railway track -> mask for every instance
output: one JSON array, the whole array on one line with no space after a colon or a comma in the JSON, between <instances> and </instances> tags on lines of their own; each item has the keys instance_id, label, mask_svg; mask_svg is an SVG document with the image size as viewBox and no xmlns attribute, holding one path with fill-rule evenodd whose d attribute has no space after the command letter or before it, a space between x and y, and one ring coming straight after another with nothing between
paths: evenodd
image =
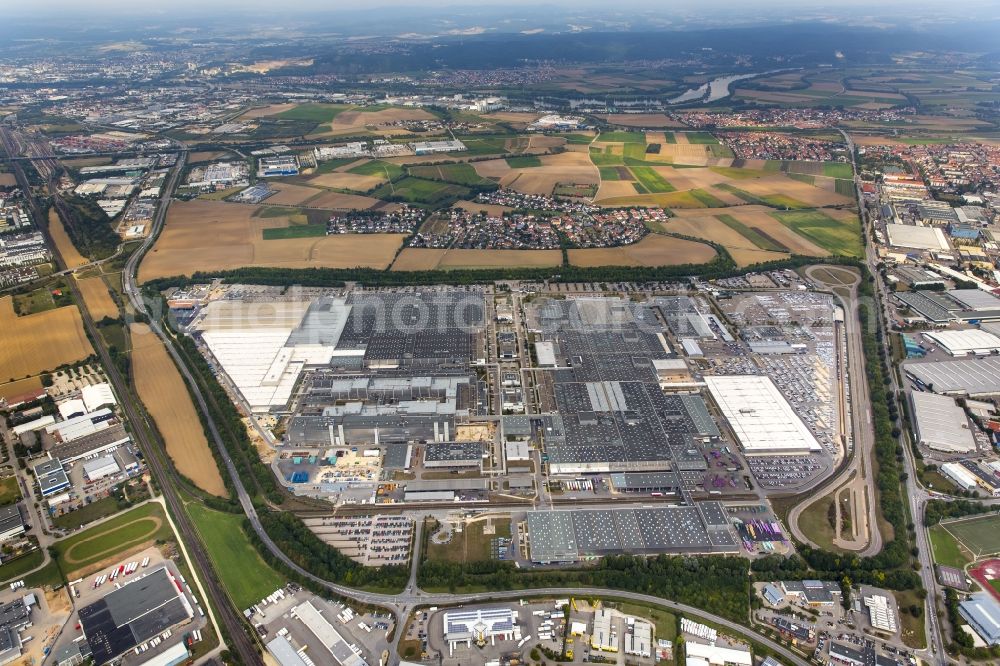
<instances>
[{"instance_id":1,"label":"railway track","mask_svg":"<svg viewBox=\"0 0 1000 666\"><path fill-rule=\"evenodd\" d=\"M128 385L115 365L74 280L68 280L70 289L79 307L84 325L103 364L109 380L122 400L121 405L129 421L137 426L144 423L146 427L133 427L132 434L142 451L152 474L159 486L182 539L199 573L210 604L218 620L226 629L228 646L248 666L264 665L258 645L249 635L244 621L232 604L217 577L207 575L213 567L196 531L185 511L175 485L180 482L174 471L163 461L166 451L162 444L148 433L155 432L144 411L137 408ZM167 183L157 216L161 218L186 160L186 153L182 153ZM66 265L46 229L39 226L53 252L54 261L65 271ZM26 194L31 191L20 163L12 162L18 183ZM34 197L26 197L36 219L41 220L41 211ZM0 129L0 137L9 153L12 143L7 129ZM57 204L57 210L71 212ZM56 194L53 200L61 201Z\"/></svg>"}]
</instances>

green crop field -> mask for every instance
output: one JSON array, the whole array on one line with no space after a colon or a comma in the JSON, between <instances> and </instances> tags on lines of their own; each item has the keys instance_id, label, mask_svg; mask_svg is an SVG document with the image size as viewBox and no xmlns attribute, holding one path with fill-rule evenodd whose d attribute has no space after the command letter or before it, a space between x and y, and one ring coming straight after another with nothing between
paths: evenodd
<instances>
[{"instance_id":1,"label":"green crop field","mask_svg":"<svg viewBox=\"0 0 1000 666\"><path fill-rule=\"evenodd\" d=\"M566 141L567 144L584 145L591 143L594 137L580 134L574 134L564 134L556 135L563 137Z\"/></svg>"},{"instance_id":2,"label":"green crop field","mask_svg":"<svg viewBox=\"0 0 1000 666\"><path fill-rule=\"evenodd\" d=\"M438 202L449 197L465 198L470 194L470 190L461 186L439 181L428 180L412 177L406 177L397 182L384 185L374 192L373 196L386 199L396 197L408 202L431 204Z\"/></svg>"},{"instance_id":3,"label":"green crop field","mask_svg":"<svg viewBox=\"0 0 1000 666\"><path fill-rule=\"evenodd\" d=\"M392 179L402 175L403 171L402 167L396 164L377 160L373 160L361 164L348 170L348 173L359 175L385 177Z\"/></svg>"},{"instance_id":4,"label":"green crop field","mask_svg":"<svg viewBox=\"0 0 1000 666\"><path fill-rule=\"evenodd\" d=\"M608 132L603 132L598 136L597 140L602 142L617 143L645 143L645 134L641 132L613 131Z\"/></svg>"},{"instance_id":5,"label":"green crop field","mask_svg":"<svg viewBox=\"0 0 1000 666\"><path fill-rule=\"evenodd\" d=\"M689 144L719 144L718 140L711 134L707 132L687 132L686 136Z\"/></svg>"},{"instance_id":6,"label":"green crop field","mask_svg":"<svg viewBox=\"0 0 1000 666\"><path fill-rule=\"evenodd\" d=\"M853 179L854 176L852 167L849 163L837 162L826 162L823 166L823 175L830 177L841 179Z\"/></svg>"},{"instance_id":7,"label":"green crop field","mask_svg":"<svg viewBox=\"0 0 1000 666\"><path fill-rule=\"evenodd\" d=\"M284 227L263 229L263 240L277 240L301 238L324 237L327 230L325 225L305 224Z\"/></svg>"},{"instance_id":8,"label":"green crop field","mask_svg":"<svg viewBox=\"0 0 1000 666\"><path fill-rule=\"evenodd\" d=\"M1000 553L1000 515L993 514L970 519L966 519L945 523L941 523L941 527L978 558L986 555Z\"/></svg>"},{"instance_id":9,"label":"green crop field","mask_svg":"<svg viewBox=\"0 0 1000 666\"><path fill-rule=\"evenodd\" d=\"M723 167L716 166L712 167L708 167L711 172L736 180L761 178L764 175L762 171L758 170L739 167Z\"/></svg>"},{"instance_id":10,"label":"green crop field","mask_svg":"<svg viewBox=\"0 0 1000 666\"><path fill-rule=\"evenodd\" d=\"M800 209L807 209L811 207L807 204L784 195L779 194L767 195L757 195L728 184L722 183L715 186L718 188L731 193L749 203L762 205L774 208L795 210Z\"/></svg>"},{"instance_id":11,"label":"green crop field","mask_svg":"<svg viewBox=\"0 0 1000 666\"><path fill-rule=\"evenodd\" d=\"M507 148L507 139L513 137L501 135L467 135L455 137L465 144L468 150L462 153L464 155L481 155L510 153L519 152L519 151Z\"/></svg>"},{"instance_id":12,"label":"green crop field","mask_svg":"<svg viewBox=\"0 0 1000 666\"><path fill-rule=\"evenodd\" d=\"M642 161L645 161L647 154L646 150L647 146L645 143L626 143L623 147L624 158Z\"/></svg>"},{"instance_id":13,"label":"green crop field","mask_svg":"<svg viewBox=\"0 0 1000 666\"><path fill-rule=\"evenodd\" d=\"M619 166L624 164L624 159L622 155L612 153L612 149L610 146L602 149L591 147L590 152L591 161L598 167L605 166Z\"/></svg>"},{"instance_id":14,"label":"green crop field","mask_svg":"<svg viewBox=\"0 0 1000 666\"><path fill-rule=\"evenodd\" d=\"M539 167L543 165L539 157L531 155L525 155L523 156L519 156L506 158L507 165L513 168L522 168Z\"/></svg>"},{"instance_id":15,"label":"green crop field","mask_svg":"<svg viewBox=\"0 0 1000 666\"><path fill-rule=\"evenodd\" d=\"M212 510L193 502L186 507L208 551L216 571L238 609L247 608L285 584L285 579L267 565L251 544L242 528L243 514L230 514Z\"/></svg>"},{"instance_id":16,"label":"green crop field","mask_svg":"<svg viewBox=\"0 0 1000 666\"><path fill-rule=\"evenodd\" d=\"M173 538L173 533L159 504L150 502L139 507L118 515L112 519L55 543L60 564L65 572L74 571L112 557L129 549L147 542Z\"/></svg>"},{"instance_id":17,"label":"green crop field","mask_svg":"<svg viewBox=\"0 0 1000 666\"><path fill-rule=\"evenodd\" d=\"M432 166L413 166L408 169L410 176L431 180L437 180L469 186L493 184L490 180L482 177L475 171L474 167L466 163L457 163Z\"/></svg>"},{"instance_id":18,"label":"green crop field","mask_svg":"<svg viewBox=\"0 0 1000 666\"><path fill-rule=\"evenodd\" d=\"M854 198L856 195L856 190L854 182L852 180L842 179L835 179L835 191L840 195Z\"/></svg>"},{"instance_id":19,"label":"green crop field","mask_svg":"<svg viewBox=\"0 0 1000 666\"><path fill-rule=\"evenodd\" d=\"M331 122L336 116L352 107L347 105L327 104L309 103L300 105L278 114L272 117L281 119L311 121L317 124Z\"/></svg>"},{"instance_id":20,"label":"green crop field","mask_svg":"<svg viewBox=\"0 0 1000 666\"><path fill-rule=\"evenodd\" d=\"M676 144L677 140L675 134L672 132L666 131L668 132L664 132L664 137L667 144Z\"/></svg>"},{"instance_id":21,"label":"green crop field","mask_svg":"<svg viewBox=\"0 0 1000 666\"><path fill-rule=\"evenodd\" d=\"M672 185L651 167L644 167L632 166L630 170L638 182L642 185L646 192L653 193L672 192L677 189Z\"/></svg>"},{"instance_id":22,"label":"green crop field","mask_svg":"<svg viewBox=\"0 0 1000 666\"><path fill-rule=\"evenodd\" d=\"M854 223L839 221L818 210L801 210L797 211L776 211L770 214L797 233L807 238L834 255L861 257L863 250L860 237L860 225L856 218Z\"/></svg>"},{"instance_id":23,"label":"green crop field","mask_svg":"<svg viewBox=\"0 0 1000 666\"><path fill-rule=\"evenodd\" d=\"M791 172L786 175L790 178L811 185L815 185L815 176L799 173L793 173Z\"/></svg>"}]
</instances>

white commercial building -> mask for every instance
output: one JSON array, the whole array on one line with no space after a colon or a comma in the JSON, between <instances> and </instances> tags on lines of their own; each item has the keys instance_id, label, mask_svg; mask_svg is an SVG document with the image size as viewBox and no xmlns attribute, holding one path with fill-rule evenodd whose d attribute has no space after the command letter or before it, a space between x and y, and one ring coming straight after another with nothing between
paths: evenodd
<instances>
[{"instance_id":1,"label":"white commercial building","mask_svg":"<svg viewBox=\"0 0 1000 666\"><path fill-rule=\"evenodd\" d=\"M777 454L804 453L822 450L819 442L797 414L769 377L753 375L732 376L705 376L705 381L714 399L729 422L740 443L748 454Z\"/></svg>"},{"instance_id":2,"label":"white commercial building","mask_svg":"<svg viewBox=\"0 0 1000 666\"><path fill-rule=\"evenodd\" d=\"M925 392L913 391L910 396L913 407L915 433L919 444L935 450L950 453L968 453L976 450L976 444L965 413L951 397Z\"/></svg>"},{"instance_id":3,"label":"white commercial building","mask_svg":"<svg viewBox=\"0 0 1000 666\"><path fill-rule=\"evenodd\" d=\"M443 620L445 639L448 643L450 653L458 645L463 643L469 648L474 641L477 645L495 644L497 640L514 640L514 628L517 618L516 611L509 608L487 608L482 609L450 611L445 613Z\"/></svg>"},{"instance_id":4,"label":"white commercial building","mask_svg":"<svg viewBox=\"0 0 1000 666\"><path fill-rule=\"evenodd\" d=\"M978 484L976 477L972 473L959 463L949 462L941 465L940 469L943 475L964 490L972 490L976 488Z\"/></svg>"},{"instance_id":5,"label":"white commercial building","mask_svg":"<svg viewBox=\"0 0 1000 666\"><path fill-rule=\"evenodd\" d=\"M864 596L864 603L869 611L870 622L873 628L879 631L894 633L897 631L897 625L895 611L885 596L880 595Z\"/></svg>"},{"instance_id":6,"label":"white commercial building","mask_svg":"<svg viewBox=\"0 0 1000 666\"><path fill-rule=\"evenodd\" d=\"M599 608L595 611L593 623L593 630L591 634L591 645L592 649L610 652L618 652L618 642L614 627L612 611L605 608Z\"/></svg>"},{"instance_id":7,"label":"white commercial building","mask_svg":"<svg viewBox=\"0 0 1000 666\"><path fill-rule=\"evenodd\" d=\"M309 600L291 609L291 614L302 622L328 651L333 660L341 666L368 666L367 662L351 648L349 644L335 628ZM313 654L312 658L314 662L321 664L331 664L330 658L320 654Z\"/></svg>"},{"instance_id":8,"label":"white commercial building","mask_svg":"<svg viewBox=\"0 0 1000 666\"><path fill-rule=\"evenodd\" d=\"M105 382L84 386L81 390L81 397L87 412L94 412L103 407L111 405L116 405L117 401L110 385Z\"/></svg>"},{"instance_id":9,"label":"white commercial building","mask_svg":"<svg viewBox=\"0 0 1000 666\"><path fill-rule=\"evenodd\" d=\"M633 655L648 658L652 656L652 642L653 636L652 625L645 621L629 617L626 621L626 632L624 646L624 653L627 655Z\"/></svg>"},{"instance_id":10,"label":"white commercial building","mask_svg":"<svg viewBox=\"0 0 1000 666\"><path fill-rule=\"evenodd\" d=\"M966 329L964 330L947 330L924 333L924 337L932 339L953 356L982 355L1000 351L1000 337L989 332L978 329Z\"/></svg>"},{"instance_id":11,"label":"white commercial building","mask_svg":"<svg viewBox=\"0 0 1000 666\"><path fill-rule=\"evenodd\" d=\"M751 651L709 645L687 641L685 645L687 666L753 666Z\"/></svg>"},{"instance_id":12,"label":"white commercial building","mask_svg":"<svg viewBox=\"0 0 1000 666\"><path fill-rule=\"evenodd\" d=\"M83 414L89 411L86 407L84 402L80 399L74 398L59 404L58 409L61 417L65 420L67 420Z\"/></svg>"},{"instance_id":13,"label":"white commercial building","mask_svg":"<svg viewBox=\"0 0 1000 666\"><path fill-rule=\"evenodd\" d=\"M886 228L890 245L897 247L935 251L948 251L950 247L944 231L937 227L927 227L897 224L887 224Z\"/></svg>"},{"instance_id":14,"label":"white commercial building","mask_svg":"<svg viewBox=\"0 0 1000 666\"><path fill-rule=\"evenodd\" d=\"M111 475L119 473L121 470L115 458L111 455L107 455L85 462L83 468L85 477L88 481L92 482Z\"/></svg>"}]
</instances>

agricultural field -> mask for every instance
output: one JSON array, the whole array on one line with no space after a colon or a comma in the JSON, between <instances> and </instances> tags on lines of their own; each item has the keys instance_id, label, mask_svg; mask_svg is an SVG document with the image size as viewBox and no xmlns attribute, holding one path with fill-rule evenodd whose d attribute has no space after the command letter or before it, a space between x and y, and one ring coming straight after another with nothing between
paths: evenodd
<instances>
[{"instance_id":1,"label":"agricultural field","mask_svg":"<svg viewBox=\"0 0 1000 666\"><path fill-rule=\"evenodd\" d=\"M404 248L392 266L392 271L415 271L461 269L520 268L555 267L562 263L562 253L558 250L496 250Z\"/></svg>"},{"instance_id":2,"label":"agricultural field","mask_svg":"<svg viewBox=\"0 0 1000 666\"><path fill-rule=\"evenodd\" d=\"M396 127L391 124L402 121L434 120L435 116L424 109L409 107L368 107L362 108L342 109L329 120L322 120L318 122L322 125L316 129L324 135L341 136L360 136L375 130L380 135L409 134L410 130L400 127Z\"/></svg>"},{"instance_id":3,"label":"agricultural field","mask_svg":"<svg viewBox=\"0 0 1000 666\"><path fill-rule=\"evenodd\" d=\"M326 172L307 179L309 185L326 188L348 190L365 193L370 191L388 181L384 174L378 175L361 175L349 172Z\"/></svg>"},{"instance_id":4,"label":"agricultural field","mask_svg":"<svg viewBox=\"0 0 1000 666\"><path fill-rule=\"evenodd\" d=\"M35 376L10 382L4 380L0 385L0 398L7 399L16 398L31 393L35 393L42 388L41 380L40 376Z\"/></svg>"},{"instance_id":5,"label":"agricultural field","mask_svg":"<svg viewBox=\"0 0 1000 666\"><path fill-rule=\"evenodd\" d=\"M35 314L18 317L14 311L12 297L0 297L0 329L3 333L4 344L0 347L0 381L9 382L30 377L65 364L71 364L93 355L93 349L84 331L80 313L75 305L61 307Z\"/></svg>"},{"instance_id":6,"label":"agricultural field","mask_svg":"<svg viewBox=\"0 0 1000 666\"><path fill-rule=\"evenodd\" d=\"M742 267L762 262L783 259L793 254L812 256L827 256L827 251L807 238L799 235L774 217L770 208L752 205L726 208L712 208L701 210L675 210L675 216L662 225L665 230L680 234L709 240L724 246L738 265Z\"/></svg>"},{"instance_id":7,"label":"agricultural field","mask_svg":"<svg viewBox=\"0 0 1000 666\"><path fill-rule=\"evenodd\" d=\"M295 109L297 105L293 103L284 103L280 104L274 104L250 109L242 114L239 118L244 120L255 119L263 117L278 115Z\"/></svg>"},{"instance_id":8,"label":"agricultural field","mask_svg":"<svg viewBox=\"0 0 1000 666\"><path fill-rule=\"evenodd\" d=\"M403 168L399 165L380 160L369 160L348 168L345 173L355 174L361 176L365 176L382 178L388 180L394 179L403 174Z\"/></svg>"},{"instance_id":9,"label":"agricultural field","mask_svg":"<svg viewBox=\"0 0 1000 666\"><path fill-rule=\"evenodd\" d=\"M613 114L602 116L603 119L610 124L625 127L648 128L667 128L684 127L683 123L672 119L661 113L639 113L635 114Z\"/></svg>"},{"instance_id":10,"label":"agricultural field","mask_svg":"<svg viewBox=\"0 0 1000 666\"><path fill-rule=\"evenodd\" d=\"M468 186L475 186L490 185L494 182L479 175L474 167L466 163L419 166L412 166L408 168L409 174L417 178L436 180ZM537 158L522 158L511 158L513 159L539 159Z\"/></svg>"},{"instance_id":11,"label":"agricultural field","mask_svg":"<svg viewBox=\"0 0 1000 666\"><path fill-rule=\"evenodd\" d=\"M240 609L247 608L288 582L267 565L248 540L242 529L243 515L215 511L197 503L189 503L187 509L208 551L214 567L233 602Z\"/></svg>"},{"instance_id":12,"label":"agricultural field","mask_svg":"<svg viewBox=\"0 0 1000 666\"><path fill-rule=\"evenodd\" d=\"M148 502L114 518L55 543L59 563L67 578L86 575L105 566L109 562L117 561L131 553L139 552L159 540L169 540L174 536L160 504L153 502Z\"/></svg>"},{"instance_id":13,"label":"agricultural field","mask_svg":"<svg viewBox=\"0 0 1000 666\"><path fill-rule=\"evenodd\" d=\"M810 240L835 255L861 257L863 253L860 224L856 215L852 213L850 218L835 219L823 211L815 210L805 210L803 211L776 211L771 214L796 233Z\"/></svg>"},{"instance_id":14,"label":"agricultural field","mask_svg":"<svg viewBox=\"0 0 1000 666\"><path fill-rule=\"evenodd\" d=\"M78 268L89 263L87 259L81 255L71 240L59 216L54 207L49 210L48 217L48 230L54 242L57 252L62 258L67 268L72 269Z\"/></svg>"},{"instance_id":15,"label":"agricultural field","mask_svg":"<svg viewBox=\"0 0 1000 666\"><path fill-rule=\"evenodd\" d=\"M511 169L504 160L476 163L477 172L483 177L499 177L500 185L523 193L551 195L555 187L561 184L596 185L600 184L600 174L586 154L579 152L567 152L558 154L537 157L541 166ZM490 165L481 171L479 164Z\"/></svg>"},{"instance_id":16,"label":"agricultural field","mask_svg":"<svg viewBox=\"0 0 1000 666\"><path fill-rule=\"evenodd\" d=\"M512 168L523 168L538 167L542 165L541 160L536 156L528 155L505 158L507 165Z\"/></svg>"},{"instance_id":17,"label":"agricultural field","mask_svg":"<svg viewBox=\"0 0 1000 666\"><path fill-rule=\"evenodd\" d=\"M636 190L643 194L650 193L673 192L676 188L651 167L644 166L642 167L634 166L629 168L634 177Z\"/></svg>"},{"instance_id":18,"label":"agricultural field","mask_svg":"<svg viewBox=\"0 0 1000 666\"><path fill-rule=\"evenodd\" d=\"M649 234L637 243L620 247L575 249L568 250L569 261L571 265L583 267L612 266L639 266L648 267L706 263L712 260L717 254L714 248L706 244L654 233Z\"/></svg>"},{"instance_id":19,"label":"agricultural field","mask_svg":"<svg viewBox=\"0 0 1000 666\"><path fill-rule=\"evenodd\" d=\"M188 202L177 201L171 205L163 231L141 264L139 272L140 281L175 275L189 275L198 270L226 270L244 266L353 268L359 266L387 269L402 242L403 234L384 234L366 235L341 234L316 238L288 238L277 240L264 240L263 233L264 228L282 228L292 226L291 218L299 212L290 207L284 217L254 217L257 206L195 200ZM353 196L330 192L333 196L349 198Z\"/></svg>"},{"instance_id":20,"label":"agricultural field","mask_svg":"<svg viewBox=\"0 0 1000 666\"><path fill-rule=\"evenodd\" d=\"M254 117L272 116L279 119L290 120L300 120L313 122L317 124L331 123L337 116L352 108L346 105L334 104L307 103L297 105L286 109L280 110L284 105L276 105L268 108L280 109L277 113L269 114L260 114Z\"/></svg>"},{"instance_id":21,"label":"agricultural field","mask_svg":"<svg viewBox=\"0 0 1000 666\"><path fill-rule=\"evenodd\" d=\"M114 319L118 318L119 312L117 305L112 298L106 284L102 278L98 276L80 279L76 277L77 283L87 308L95 322L107 317Z\"/></svg>"},{"instance_id":22,"label":"agricultural field","mask_svg":"<svg viewBox=\"0 0 1000 666\"><path fill-rule=\"evenodd\" d=\"M130 327L132 346L132 366L135 384L140 398L153 419L164 440L167 452L179 472L204 491L219 496L225 496L227 491L185 383L160 339L144 324L133 323Z\"/></svg>"},{"instance_id":23,"label":"agricultural field","mask_svg":"<svg viewBox=\"0 0 1000 666\"><path fill-rule=\"evenodd\" d=\"M428 204L432 205L453 197L466 198L472 193L467 188L449 183L408 176L398 181L388 183L373 192L373 196L384 199L401 199L409 203Z\"/></svg>"},{"instance_id":24,"label":"agricultural field","mask_svg":"<svg viewBox=\"0 0 1000 666\"><path fill-rule=\"evenodd\" d=\"M603 132L597 137L597 141L605 143L645 143L645 133L636 131L612 131L608 132Z\"/></svg>"}]
</instances>

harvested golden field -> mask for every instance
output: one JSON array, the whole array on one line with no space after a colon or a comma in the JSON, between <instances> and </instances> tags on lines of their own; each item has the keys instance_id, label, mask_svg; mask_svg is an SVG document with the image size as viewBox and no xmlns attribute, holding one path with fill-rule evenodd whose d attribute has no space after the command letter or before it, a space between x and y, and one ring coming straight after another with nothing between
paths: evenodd
<instances>
[{"instance_id":1,"label":"harvested golden field","mask_svg":"<svg viewBox=\"0 0 1000 666\"><path fill-rule=\"evenodd\" d=\"M611 266L643 266L648 267L705 263L712 260L717 254L714 248L706 244L659 234L651 233L635 244L611 248L593 248L568 250L570 264L582 267Z\"/></svg>"},{"instance_id":2,"label":"harvested golden field","mask_svg":"<svg viewBox=\"0 0 1000 666\"><path fill-rule=\"evenodd\" d=\"M93 349L84 331L81 316L76 306L67 306L21 317L14 313L12 296L0 298L0 329L3 333L3 343L0 347L0 381L10 381L30 377L65 364L71 364L84 359L93 354Z\"/></svg>"},{"instance_id":3,"label":"harvested golden field","mask_svg":"<svg viewBox=\"0 0 1000 666\"><path fill-rule=\"evenodd\" d=\"M382 127L389 124L400 121L419 120L431 120L435 117L424 109L405 107L393 107L377 111L350 110L339 113L331 122L329 126L329 132L334 135L355 134L364 133L370 127L387 134L400 133L410 133L405 128Z\"/></svg>"},{"instance_id":4,"label":"harvested golden field","mask_svg":"<svg viewBox=\"0 0 1000 666\"><path fill-rule=\"evenodd\" d=\"M689 145L688 137L686 132L676 132L675 135L676 144L685 145Z\"/></svg>"},{"instance_id":5,"label":"harvested golden field","mask_svg":"<svg viewBox=\"0 0 1000 666\"><path fill-rule=\"evenodd\" d=\"M246 266L259 266L301 268L315 267L346 268L357 267L386 268L391 262L404 237L400 234L377 234L367 235L345 234L318 237L263 240L263 229L289 226L289 217L262 218L253 216L256 206L194 199L188 202L177 201L171 205L163 231L140 266L139 281L180 274L189 275L198 270L226 270ZM329 193L341 197L352 196ZM289 216L296 211L289 209Z\"/></svg>"},{"instance_id":6,"label":"harvested golden field","mask_svg":"<svg viewBox=\"0 0 1000 666\"><path fill-rule=\"evenodd\" d=\"M783 174L774 174L758 179L747 179L734 184L735 187L755 195L763 197L775 195L779 195L790 198L803 203L811 207L839 205L850 205L854 203L853 199L806 183L789 178Z\"/></svg>"},{"instance_id":7,"label":"harvested golden field","mask_svg":"<svg viewBox=\"0 0 1000 666\"><path fill-rule=\"evenodd\" d=\"M57 251L62 258L67 268L74 269L87 264L88 260L80 254L72 242L66 231L61 219L53 206L48 213L48 230L56 246Z\"/></svg>"},{"instance_id":8,"label":"harvested golden field","mask_svg":"<svg viewBox=\"0 0 1000 666\"><path fill-rule=\"evenodd\" d=\"M484 119L510 123L516 127L519 125L526 126L540 118L542 114L533 112L496 112L482 115Z\"/></svg>"},{"instance_id":9,"label":"harvested golden field","mask_svg":"<svg viewBox=\"0 0 1000 666\"><path fill-rule=\"evenodd\" d=\"M494 250L406 248L399 255L391 269L395 271L466 269L520 267L526 268L559 266L562 261L562 253L558 250Z\"/></svg>"},{"instance_id":10,"label":"harvested golden field","mask_svg":"<svg viewBox=\"0 0 1000 666\"><path fill-rule=\"evenodd\" d=\"M273 104L248 110L239 117L241 119L255 119L268 116L276 115L295 108L299 104L291 103L285 103L283 104Z\"/></svg>"},{"instance_id":11,"label":"harvested golden field","mask_svg":"<svg viewBox=\"0 0 1000 666\"><path fill-rule=\"evenodd\" d=\"M543 155L538 158L543 167L585 167L597 172L591 160L588 153L572 152L564 152L551 155Z\"/></svg>"},{"instance_id":12,"label":"harvested golden field","mask_svg":"<svg viewBox=\"0 0 1000 666\"><path fill-rule=\"evenodd\" d=\"M631 180L603 180L594 199L595 203L603 202L608 199L620 199L624 197L635 196L637 193Z\"/></svg>"},{"instance_id":13,"label":"harvested golden field","mask_svg":"<svg viewBox=\"0 0 1000 666\"><path fill-rule=\"evenodd\" d=\"M588 154L575 152L567 152L554 155L546 155L539 157L542 166L509 170L500 180L500 185L528 194L542 194L549 195L557 183L600 184L600 175L598 170L591 162Z\"/></svg>"},{"instance_id":14,"label":"harvested golden field","mask_svg":"<svg viewBox=\"0 0 1000 666\"><path fill-rule=\"evenodd\" d=\"M787 258L789 253L762 249L745 237L738 231L723 223L716 215L703 211L696 211L696 214L688 216L684 214L692 211L677 211L677 216L660 225L666 230L683 235L706 239L722 245L732 256L737 265L741 267L765 261ZM708 209L718 213L728 214L729 209Z\"/></svg>"},{"instance_id":15,"label":"harvested golden field","mask_svg":"<svg viewBox=\"0 0 1000 666\"><path fill-rule=\"evenodd\" d=\"M458 201L452 207L472 212L485 212L489 215L498 217L515 209L505 206L481 203L472 201Z\"/></svg>"},{"instance_id":16,"label":"harvested golden field","mask_svg":"<svg viewBox=\"0 0 1000 666\"><path fill-rule=\"evenodd\" d=\"M99 321L105 317L116 318L120 315L117 306L110 294L106 284L100 276L82 279L76 279L88 311L94 320Z\"/></svg>"},{"instance_id":17,"label":"harvested golden field","mask_svg":"<svg viewBox=\"0 0 1000 666\"><path fill-rule=\"evenodd\" d=\"M387 181L385 177L371 176L339 172L332 172L315 176L309 179L308 183L323 187L354 190L363 192L369 190Z\"/></svg>"},{"instance_id":18,"label":"harvested golden field","mask_svg":"<svg viewBox=\"0 0 1000 666\"><path fill-rule=\"evenodd\" d=\"M665 132L662 131L658 132L645 132L645 139L647 144L664 144L668 143Z\"/></svg>"},{"instance_id":19,"label":"harvested golden field","mask_svg":"<svg viewBox=\"0 0 1000 666\"><path fill-rule=\"evenodd\" d=\"M505 159L494 159L490 160L484 160L471 163L478 175L484 178L491 178L500 179L508 175L513 170Z\"/></svg>"},{"instance_id":20,"label":"harvested golden field","mask_svg":"<svg viewBox=\"0 0 1000 666\"><path fill-rule=\"evenodd\" d=\"M13 173L0 172L0 187L17 187L17 182L15 176Z\"/></svg>"},{"instance_id":21,"label":"harvested golden field","mask_svg":"<svg viewBox=\"0 0 1000 666\"><path fill-rule=\"evenodd\" d=\"M557 136L537 135L538 134L529 136L528 149L532 150L543 149L551 149L551 148L563 146L566 142L565 138Z\"/></svg>"},{"instance_id":22,"label":"harvested golden field","mask_svg":"<svg viewBox=\"0 0 1000 666\"><path fill-rule=\"evenodd\" d=\"M339 210L364 210L380 204L380 200L364 196L340 193L315 187L284 182L274 183L274 188L279 192L267 199L267 204L272 204L291 206L306 206L312 208ZM317 178L336 174L323 174Z\"/></svg>"},{"instance_id":23,"label":"harvested golden field","mask_svg":"<svg viewBox=\"0 0 1000 666\"><path fill-rule=\"evenodd\" d=\"M12 398L16 398L30 393L34 393L38 391L42 388L40 376L35 376L25 379L17 380L13 382L7 382L0 384L0 400L8 400Z\"/></svg>"},{"instance_id":24,"label":"harvested golden field","mask_svg":"<svg viewBox=\"0 0 1000 666\"><path fill-rule=\"evenodd\" d=\"M630 127L661 127L665 128L684 127L683 123L672 119L661 113L647 113L643 114L614 114L603 116L606 121L612 124Z\"/></svg>"},{"instance_id":25,"label":"harvested golden field","mask_svg":"<svg viewBox=\"0 0 1000 666\"><path fill-rule=\"evenodd\" d=\"M132 324L130 328L132 347L132 366L136 390L155 423L165 442L167 452L179 472L204 491L219 496L227 496L227 491L203 430L200 419L190 398L186 384L159 338L144 324Z\"/></svg>"}]
</instances>

